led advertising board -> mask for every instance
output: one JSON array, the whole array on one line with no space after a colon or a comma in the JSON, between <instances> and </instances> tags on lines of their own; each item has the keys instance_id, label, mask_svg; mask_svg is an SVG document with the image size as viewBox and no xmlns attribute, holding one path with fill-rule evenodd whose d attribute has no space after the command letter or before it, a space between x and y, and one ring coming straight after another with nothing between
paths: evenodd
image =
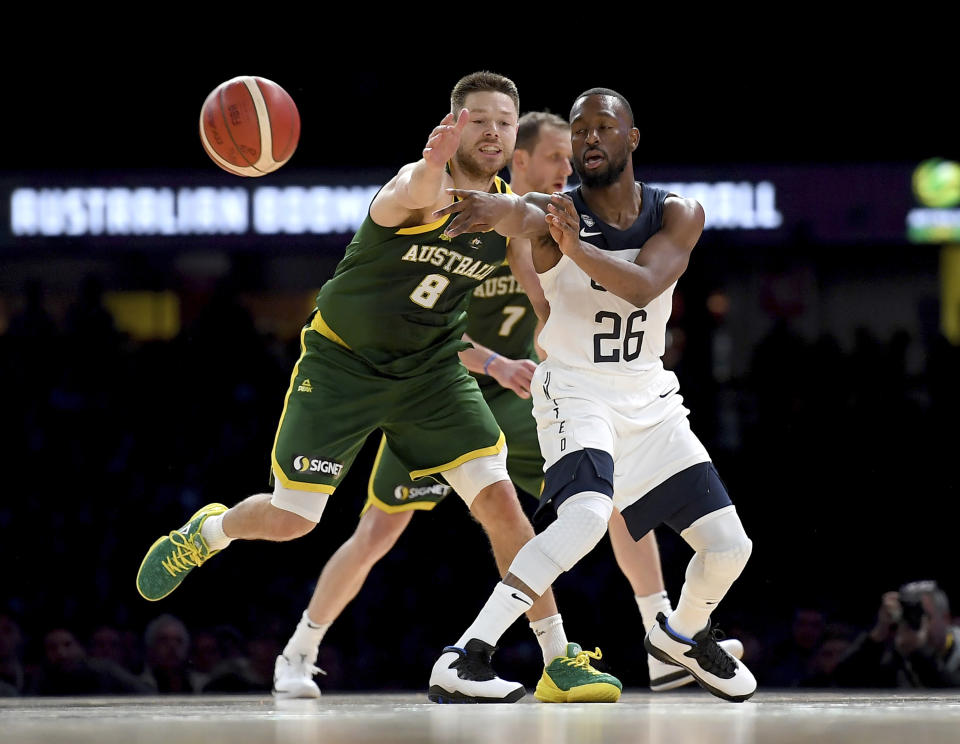
<instances>
[{"instance_id":1,"label":"led advertising board","mask_svg":"<svg viewBox=\"0 0 960 744\"><path fill-rule=\"evenodd\" d=\"M54 176L7 177L0 179L0 249L67 246L109 246L122 244L125 248L202 247L214 241L218 249L274 249L282 245L342 243L359 227L376 192L391 174L352 172L242 179L193 174L154 176L98 173L97 183L84 183L82 179ZM701 202L706 213L705 236L713 234L746 245L771 245L799 241L814 245L913 242L943 242L960 236L960 165L937 159L918 165L877 165L648 169L636 174L639 179Z\"/></svg>"}]
</instances>

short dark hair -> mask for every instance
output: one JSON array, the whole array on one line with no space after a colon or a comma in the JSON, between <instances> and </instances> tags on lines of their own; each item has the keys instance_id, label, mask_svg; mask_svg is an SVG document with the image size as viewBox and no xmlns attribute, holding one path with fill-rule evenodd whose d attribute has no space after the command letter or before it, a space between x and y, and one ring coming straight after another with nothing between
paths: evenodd
<instances>
[{"instance_id":1,"label":"short dark hair","mask_svg":"<svg viewBox=\"0 0 960 744\"><path fill-rule=\"evenodd\" d=\"M510 97L519 113L519 97L516 85L513 81L506 77L490 71L478 71L463 77L455 85L451 93L451 110L456 116L464 107L465 98L471 93L491 91L503 93Z\"/></svg>"},{"instance_id":2,"label":"short dark hair","mask_svg":"<svg viewBox=\"0 0 960 744\"><path fill-rule=\"evenodd\" d=\"M559 129L568 130L570 125L561 117L548 111L535 111L526 113L519 118L516 143L515 147L529 152L534 150L539 140L541 132L544 126L551 126Z\"/></svg>"},{"instance_id":3,"label":"short dark hair","mask_svg":"<svg viewBox=\"0 0 960 744\"><path fill-rule=\"evenodd\" d=\"M617 99L624 107L629 118L630 125L634 126L634 116L632 108L626 98L621 94L609 88L597 87L586 90L574 100L574 107L579 100L594 95L608 96Z\"/></svg>"}]
</instances>

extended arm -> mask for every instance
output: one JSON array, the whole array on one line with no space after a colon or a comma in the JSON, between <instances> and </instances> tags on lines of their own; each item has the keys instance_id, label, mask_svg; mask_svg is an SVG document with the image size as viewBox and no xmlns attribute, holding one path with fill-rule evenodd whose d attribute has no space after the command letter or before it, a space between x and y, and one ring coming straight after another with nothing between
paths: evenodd
<instances>
[{"instance_id":1,"label":"extended arm","mask_svg":"<svg viewBox=\"0 0 960 744\"><path fill-rule=\"evenodd\" d=\"M511 239L507 248L507 259L512 273L519 283L528 297L541 325L546 322L549 315L550 309L533 264L531 242L525 239Z\"/></svg>"},{"instance_id":2,"label":"extended arm","mask_svg":"<svg viewBox=\"0 0 960 744\"><path fill-rule=\"evenodd\" d=\"M475 341L464 333L463 340L473 344L473 348L459 352L460 360L468 370L477 374L485 374L494 378L501 386L511 390L522 398L530 398L529 388L533 373L536 368L536 363L529 359L515 360L503 356Z\"/></svg>"},{"instance_id":3,"label":"extended arm","mask_svg":"<svg viewBox=\"0 0 960 744\"><path fill-rule=\"evenodd\" d=\"M634 263L624 262L579 239L579 218L569 197L554 195L548 208L549 214L546 219L552 236L564 254L568 256L596 282L612 293L638 307L643 307L663 292L681 276L687 267L690 255L703 230L704 216L702 207L695 200L669 196L664 204L662 228L645 242Z\"/></svg>"},{"instance_id":4,"label":"extended arm","mask_svg":"<svg viewBox=\"0 0 960 744\"><path fill-rule=\"evenodd\" d=\"M444 187L450 183L445 171L446 163L455 152L459 144L462 131L469 119L468 110L462 109L458 118L454 120L453 114L448 114L432 132L423 151L423 156L419 161L405 165L379 192L371 205L370 212L374 222L385 227L399 226L409 221L412 216L434 207L445 200Z\"/></svg>"},{"instance_id":5,"label":"extended arm","mask_svg":"<svg viewBox=\"0 0 960 744\"><path fill-rule=\"evenodd\" d=\"M495 231L504 236L514 238L536 238L548 234L544 221L546 205L550 198L545 195L531 192L523 196L512 194L496 194L473 190L447 189L447 193L460 199L433 213L434 220L452 213L457 213L444 232L451 237L464 233Z\"/></svg>"}]
</instances>

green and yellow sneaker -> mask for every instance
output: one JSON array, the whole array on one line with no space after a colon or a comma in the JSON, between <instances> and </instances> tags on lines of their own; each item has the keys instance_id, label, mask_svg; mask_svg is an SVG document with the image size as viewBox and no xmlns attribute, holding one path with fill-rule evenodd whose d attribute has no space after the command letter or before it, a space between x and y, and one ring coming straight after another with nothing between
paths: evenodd
<instances>
[{"instance_id":1,"label":"green and yellow sneaker","mask_svg":"<svg viewBox=\"0 0 960 744\"><path fill-rule=\"evenodd\" d=\"M622 689L622 684L617 678L594 669L590 664L590 659L600 659L603 655L598 647L594 652L584 651L577 643L568 643L565 657L559 655L545 668L534 694L535 698L543 702L615 702L619 699Z\"/></svg>"},{"instance_id":2,"label":"green and yellow sneaker","mask_svg":"<svg viewBox=\"0 0 960 744\"><path fill-rule=\"evenodd\" d=\"M183 527L160 538L151 546L140 566L137 577L137 590L146 600L155 601L162 599L176 589L191 570L201 565L220 551L211 551L200 533L202 525L208 517L224 513L228 508L222 504L214 503L205 506L195 513Z\"/></svg>"}]
</instances>

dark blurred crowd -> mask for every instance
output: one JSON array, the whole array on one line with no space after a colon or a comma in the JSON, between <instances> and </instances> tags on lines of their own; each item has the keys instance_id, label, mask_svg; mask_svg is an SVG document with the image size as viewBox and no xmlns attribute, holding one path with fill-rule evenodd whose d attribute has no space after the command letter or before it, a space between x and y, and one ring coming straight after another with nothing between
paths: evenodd
<instances>
[{"instance_id":1,"label":"dark blurred crowd","mask_svg":"<svg viewBox=\"0 0 960 744\"><path fill-rule=\"evenodd\" d=\"M246 634L233 625L189 627L171 613L158 614L141 630L101 623L87 630L55 624L35 633L25 632L15 614L0 612L0 696L38 696L194 694L267 694L271 690L274 662L286 640L281 622L267 623ZM938 689L960 687L960 621L951 617L948 596L931 581L919 581L883 594L874 624L861 630L844 622L833 622L823 609L798 607L783 632L759 636L746 627L731 626L730 630L745 643L745 660L755 669L762 688ZM323 644L318 661L325 673L317 681L325 691L387 688L423 687L415 674L405 680L384 669L397 659L380 659L380 669L368 662L353 676L350 661L336 644ZM508 664L535 674L539 655L530 639L505 651ZM627 684L643 685L644 679L625 675ZM612 666L622 676L626 657Z\"/></svg>"},{"instance_id":2,"label":"dark blurred crowd","mask_svg":"<svg viewBox=\"0 0 960 744\"><path fill-rule=\"evenodd\" d=\"M245 543L210 561L175 594L156 605L140 599L133 583L139 563L151 542L209 501L231 504L267 487L269 453L298 343L262 334L234 291L224 286L172 341L134 341L117 330L95 279L88 281L61 323L45 310L41 285L32 284L0 340L0 402L4 416L5 497L0 504L4 577L0 587L0 690L6 694L269 692L274 661L305 606L322 564L352 531L364 499L371 452L362 453L313 534L288 544ZM936 333L917 340L899 332L884 342L861 328L849 352L827 333L811 343L782 318L753 349L747 375L724 374L725 317L688 299L665 362L678 372L693 426L711 451L755 546L751 563L715 615L722 630L745 641L747 660L762 686L940 687L960 684L957 629L948 602L957 587L949 544L955 529L957 427L960 351ZM325 639L319 663L329 674L317 680L323 689L420 689L438 650L474 615L496 574L485 538L458 501L417 518ZM604 544L554 585L569 637L604 648L604 663L630 687L647 684L638 612ZM540 651L520 622L504 637L499 672L537 679ZM668 591L676 600L690 551L675 535L658 531ZM920 600L924 620L905 622L897 586L927 577L941 582ZM906 354L911 343L921 345L922 370L910 370Z\"/></svg>"}]
</instances>

